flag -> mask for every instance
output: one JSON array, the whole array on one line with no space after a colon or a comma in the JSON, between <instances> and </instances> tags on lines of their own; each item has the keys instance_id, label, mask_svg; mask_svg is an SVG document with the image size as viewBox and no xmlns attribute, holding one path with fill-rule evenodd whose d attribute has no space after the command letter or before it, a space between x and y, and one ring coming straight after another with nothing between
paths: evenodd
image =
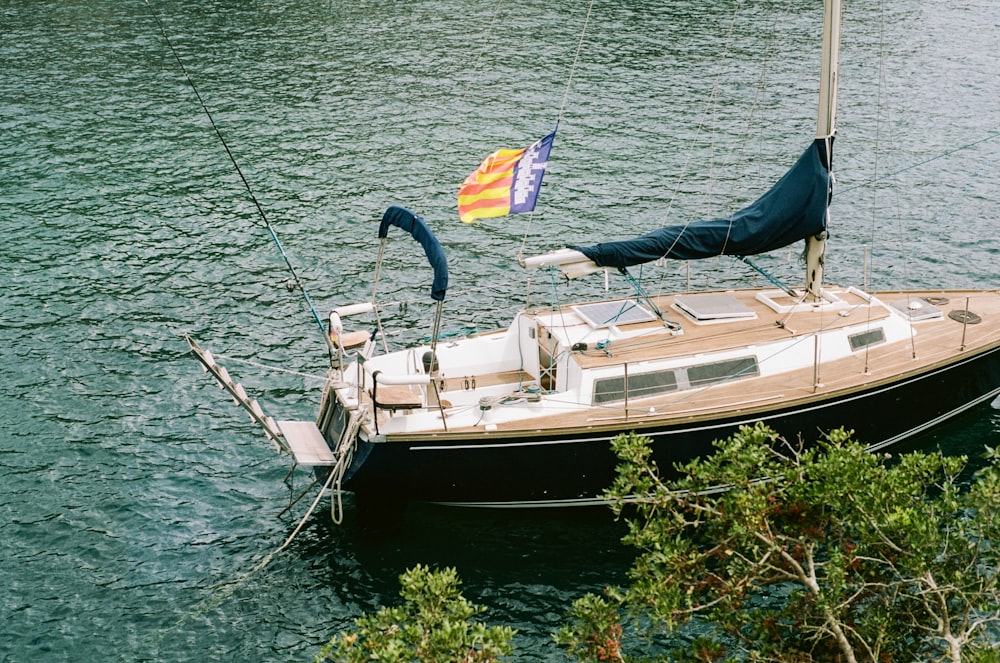
<instances>
[{"instance_id":1,"label":"flag","mask_svg":"<svg viewBox=\"0 0 1000 663\"><path fill-rule=\"evenodd\" d=\"M490 155L461 185L458 195L458 208L460 220L466 223L473 223L480 219L533 211L535 206L555 134L555 131L522 150L500 149Z\"/></svg>"}]
</instances>

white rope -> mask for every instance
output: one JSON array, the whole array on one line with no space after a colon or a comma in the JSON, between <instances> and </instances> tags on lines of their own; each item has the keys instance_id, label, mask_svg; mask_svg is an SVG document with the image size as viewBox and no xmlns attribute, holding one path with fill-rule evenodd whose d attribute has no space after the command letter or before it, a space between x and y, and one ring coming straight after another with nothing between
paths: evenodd
<instances>
[{"instance_id":1,"label":"white rope","mask_svg":"<svg viewBox=\"0 0 1000 663\"><path fill-rule=\"evenodd\" d=\"M313 512L326 491L330 486L337 474L332 470L326 481L307 511L294 530L279 547L264 557L260 562L244 575L233 582L234 586L243 582L256 573L263 569L275 556L288 547L301 530Z\"/></svg>"},{"instance_id":2,"label":"white rope","mask_svg":"<svg viewBox=\"0 0 1000 663\"><path fill-rule=\"evenodd\" d=\"M325 491L329 488L336 474L332 471L306 513L293 531L279 547L267 555L256 565L245 573L227 582L214 586L212 590L221 590L202 603L201 607L192 614L203 614L216 606L220 605L223 600L234 592L236 588L265 567L275 556L288 547L304 526L321 499ZM180 626L183 622L183 618L176 624Z\"/></svg>"},{"instance_id":3,"label":"white rope","mask_svg":"<svg viewBox=\"0 0 1000 663\"><path fill-rule=\"evenodd\" d=\"M341 437L340 444L336 452L337 458L337 463L331 471L331 476L337 477L331 489L331 518L336 525L343 523L344 510L342 502L342 493L341 482L353 457L354 445L364 412L359 409L352 414Z\"/></svg>"},{"instance_id":4,"label":"white rope","mask_svg":"<svg viewBox=\"0 0 1000 663\"><path fill-rule=\"evenodd\" d=\"M265 556L258 564L242 575L228 582L217 585L212 589L223 590L204 603L199 613L201 614L218 605L240 585L267 566L274 557L287 548L299 533L313 513L327 490L331 489L331 511L335 523L341 524L344 512L341 497L340 483L353 455L353 439L360 424L361 414L359 413L349 421L338 451L338 461L332 470L305 514L291 533L280 546Z\"/></svg>"},{"instance_id":5,"label":"white rope","mask_svg":"<svg viewBox=\"0 0 1000 663\"><path fill-rule=\"evenodd\" d=\"M267 370L289 374L305 378L323 381L326 381L326 376L318 376L282 368L275 366L267 365L248 360L220 354L215 357L229 361L243 364Z\"/></svg>"}]
</instances>

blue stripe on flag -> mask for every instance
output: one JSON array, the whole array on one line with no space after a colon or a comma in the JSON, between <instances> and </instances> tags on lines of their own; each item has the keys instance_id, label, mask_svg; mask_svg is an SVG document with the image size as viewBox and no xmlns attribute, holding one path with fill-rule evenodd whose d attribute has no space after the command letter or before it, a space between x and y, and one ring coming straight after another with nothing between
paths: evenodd
<instances>
[{"instance_id":1,"label":"blue stripe on flag","mask_svg":"<svg viewBox=\"0 0 1000 663\"><path fill-rule=\"evenodd\" d=\"M513 178L510 197L510 214L529 212L534 210L555 135L555 131L536 142L527 149L515 166L513 173Z\"/></svg>"}]
</instances>

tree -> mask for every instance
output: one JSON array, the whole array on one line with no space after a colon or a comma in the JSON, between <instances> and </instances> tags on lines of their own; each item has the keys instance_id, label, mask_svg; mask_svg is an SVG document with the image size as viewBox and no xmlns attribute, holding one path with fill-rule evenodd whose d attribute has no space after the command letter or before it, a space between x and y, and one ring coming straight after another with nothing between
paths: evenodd
<instances>
[{"instance_id":1,"label":"tree","mask_svg":"<svg viewBox=\"0 0 1000 663\"><path fill-rule=\"evenodd\" d=\"M418 661L430 663L490 663L513 650L510 643L516 632L508 627L489 627L481 623L468 621L486 609L468 602L460 593L460 581L454 568L433 571L426 567L418 565L400 575L402 606L380 609L373 615L365 615L354 621L359 631L336 636L324 647L315 659L316 663L332 660L352 663L366 661Z\"/></svg>"},{"instance_id":2,"label":"tree","mask_svg":"<svg viewBox=\"0 0 1000 663\"><path fill-rule=\"evenodd\" d=\"M680 467L680 480L665 481L652 458L649 440L634 434L619 436L613 443L621 462L616 481L606 495L618 516L627 515L629 530L624 540L640 551L630 571L631 587L606 590L604 598L589 594L575 604L557 639L581 660L623 660L620 617L631 614L638 635L670 634L676 644L668 660L839 661L851 662L928 661L1000 661L996 649L1000 611L998 571L1000 532L1000 455L988 448L990 463L964 488L958 481L967 459L945 457L938 453L910 453L894 459L870 453L839 430L807 448L789 444L760 423L716 444L716 454ZM675 637L694 619L701 624L698 638Z\"/></svg>"}]
</instances>

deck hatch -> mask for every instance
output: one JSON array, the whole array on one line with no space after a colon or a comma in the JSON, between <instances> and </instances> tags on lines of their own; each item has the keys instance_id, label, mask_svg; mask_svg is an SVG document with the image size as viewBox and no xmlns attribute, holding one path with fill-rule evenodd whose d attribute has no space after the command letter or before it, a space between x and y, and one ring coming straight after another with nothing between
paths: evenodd
<instances>
[{"instance_id":1,"label":"deck hatch","mask_svg":"<svg viewBox=\"0 0 1000 663\"><path fill-rule=\"evenodd\" d=\"M891 307L914 322L942 318L943 314L941 309L929 302L924 298L915 298L908 300L896 300L888 302Z\"/></svg>"},{"instance_id":2,"label":"deck hatch","mask_svg":"<svg viewBox=\"0 0 1000 663\"><path fill-rule=\"evenodd\" d=\"M698 295L680 295L675 298L674 303L675 307L700 322L751 319L756 319L756 313L731 295L723 294L700 294Z\"/></svg>"},{"instance_id":3,"label":"deck hatch","mask_svg":"<svg viewBox=\"0 0 1000 663\"><path fill-rule=\"evenodd\" d=\"M615 300L571 307L579 315L593 328L598 328L635 323L655 321L657 317L648 309L632 300Z\"/></svg>"}]
</instances>

